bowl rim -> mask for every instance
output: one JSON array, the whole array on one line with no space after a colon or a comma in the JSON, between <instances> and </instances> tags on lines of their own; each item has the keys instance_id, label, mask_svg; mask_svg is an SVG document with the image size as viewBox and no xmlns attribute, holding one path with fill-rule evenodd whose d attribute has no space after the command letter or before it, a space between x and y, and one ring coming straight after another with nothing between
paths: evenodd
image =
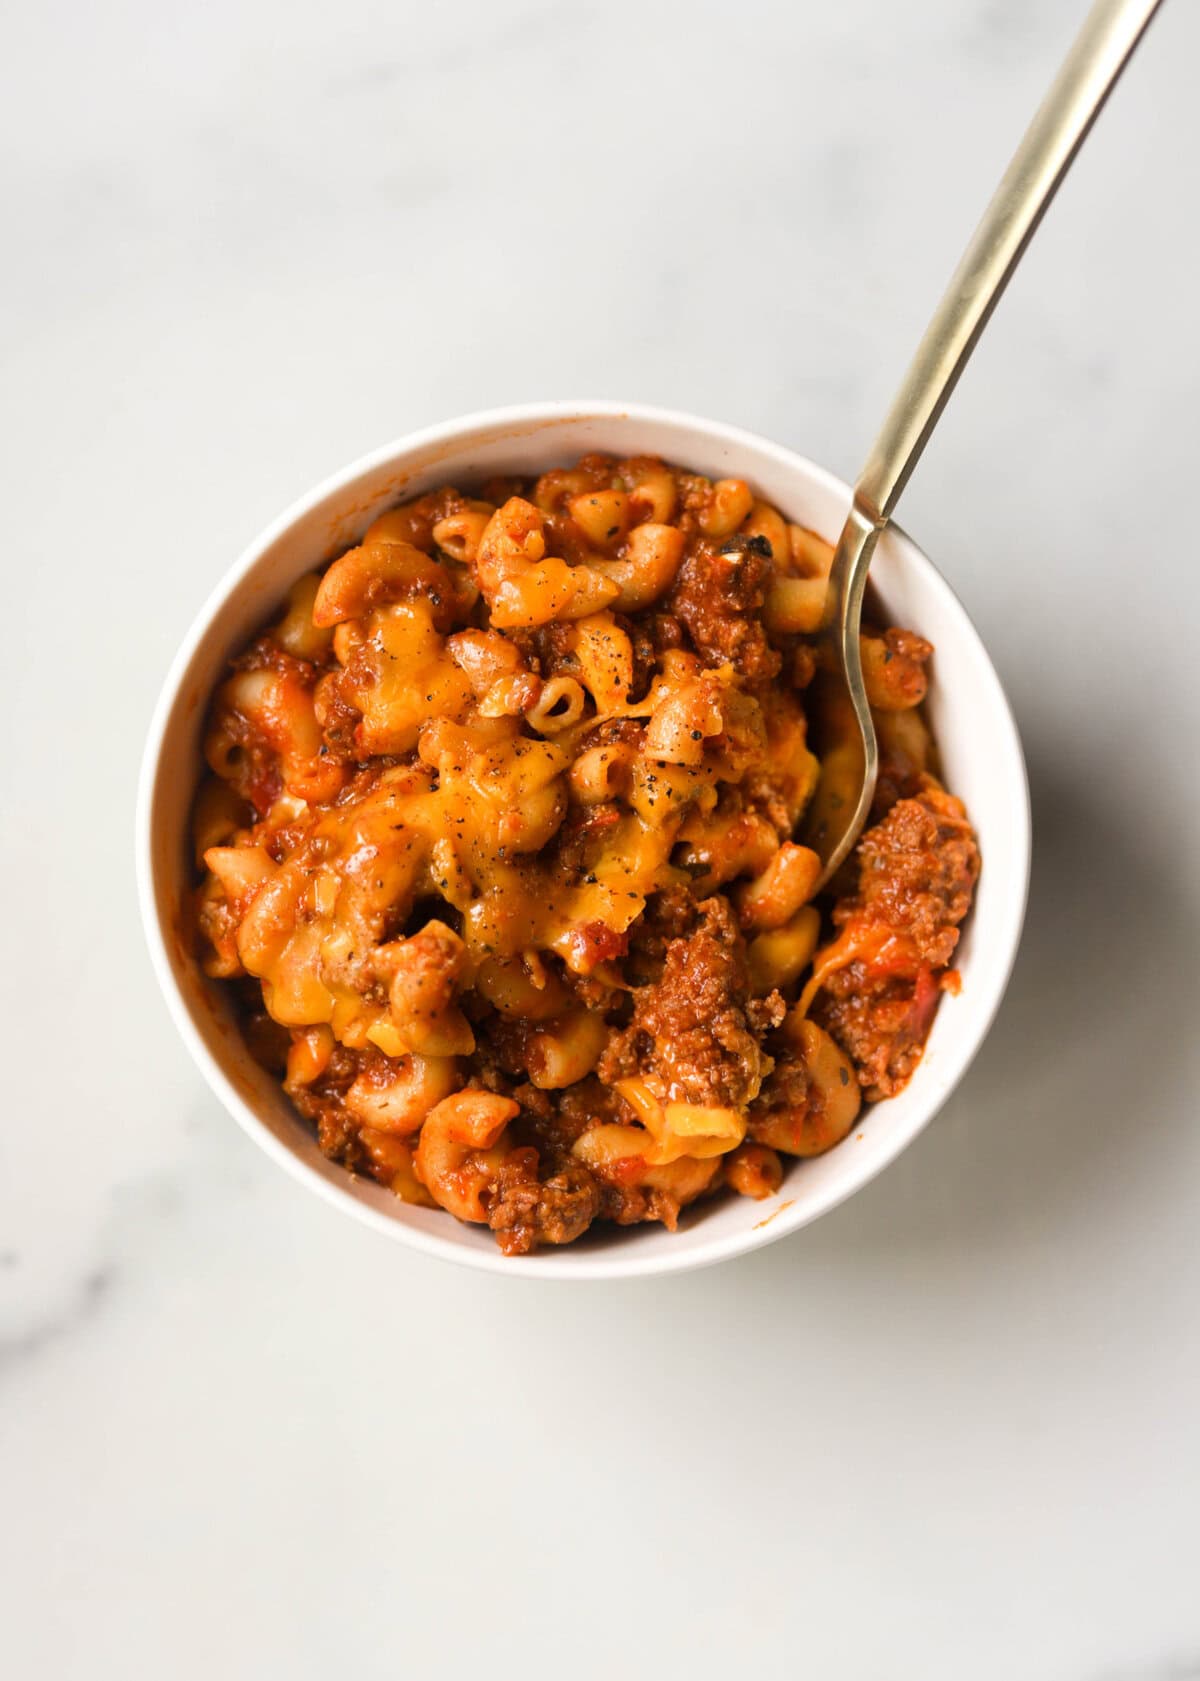
<instances>
[{"instance_id":1,"label":"bowl rim","mask_svg":"<svg viewBox=\"0 0 1200 1681\"><path fill-rule=\"evenodd\" d=\"M768 456L849 502L851 487L831 471L786 446L744 428L660 405L602 399L568 399L515 404L468 413L410 432L355 459L298 497L248 543L207 594L168 668L153 709L140 768L136 805L136 866L139 908L152 965L169 1013L213 1095L268 1156L325 1201L369 1227L426 1254L509 1278L532 1277L583 1281L656 1276L698 1269L749 1253L798 1230L833 1210L884 1171L932 1121L966 1074L989 1033L1013 972L1028 902L1032 832L1028 771L1012 707L986 648L962 602L930 558L895 521L889 527L931 587L955 613L993 704L1006 724L1012 753L1013 832L1019 851L1016 887L1006 908L1007 951L980 985L991 988L968 1053L932 1105L889 1136L885 1147L865 1166L849 1166L843 1179L777 1210L760 1225L673 1250L669 1244L648 1254L614 1244L600 1251L542 1250L527 1256L503 1256L498 1248L474 1248L413 1227L355 1198L347 1186L325 1179L275 1136L234 1084L199 1033L172 967L167 933L156 900L152 819L167 733L187 672L215 616L263 555L309 513L355 481L418 452L456 441L480 430L526 429L591 419L624 420L690 428L737 449Z\"/></svg>"}]
</instances>

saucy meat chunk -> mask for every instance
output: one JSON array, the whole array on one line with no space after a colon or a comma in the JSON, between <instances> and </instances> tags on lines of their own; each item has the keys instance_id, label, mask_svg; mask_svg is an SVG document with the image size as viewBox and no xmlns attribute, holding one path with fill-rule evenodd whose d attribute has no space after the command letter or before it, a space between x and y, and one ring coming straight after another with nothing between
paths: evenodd
<instances>
[{"instance_id":1,"label":"saucy meat chunk","mask_svg":"<svg viewBox=\"0 0 1200 1681\"><path fill-rule=\"evenodd\" d=\"M868 1098L892 1096L905 1084L919 1060L939 996L941 980L959 941L959 926L968 911L981 864L975 837L961 802L928 779L919 795L901 801L859 842L859 891L834 909L833 922L841 930L833 945L817 955L815 972L824 976L812 1013L853 1059Z\"/></svg>"},{"instance_id":2,"label":"saucy meat chunk","mask_svg":"<svg viewBox=\"0 0 1200 1681\"><path fill-rule=\"evenodd\" d=\"M666 604L685 627L696 650L712 664L729 663L750 682L768 681L779 673L782 655L771 646L760 615L772 569L770 545L754 538L747 540L736 539L717 548L701 541L686 555Z\"/></svg>"},{"instance_id":3,"label":"saucy meat chunk","mask_svg":"<svg viewBox=\"0 0 1200 1681\"><path fill-rule=\"evenodd\" d=\"M718 894L692 907L689 928L666 941L660 979L636 991L632 1022L616 1039L600 1062L601 1077L609 1081L640 1070L652 1072L664 1083L667 1099L707 1105L744 1106L754 1097L771 1065L747 1019L748 989L744 942L728 898ZM664 909L674 926L679 927L681 900L672 896Z\"/></svg>"},{"instance_id":4,"label":"saucy meat chunk","mask_svg":"<svg viewBox=\"0 0 1200 1681\"><path fill-rule=\"evenodd\" d=\"M539 1164L538 1151L530 1148L513 1150L502 1165L488 1197L488 1224L505 1254L526 1254L541 1244L560 1245L574 1241L591 1225L601 1208L601 1190L591 1173L581 1164L568 1160L545 1180L538 1179Z\"/></svg>"}]
</instances>

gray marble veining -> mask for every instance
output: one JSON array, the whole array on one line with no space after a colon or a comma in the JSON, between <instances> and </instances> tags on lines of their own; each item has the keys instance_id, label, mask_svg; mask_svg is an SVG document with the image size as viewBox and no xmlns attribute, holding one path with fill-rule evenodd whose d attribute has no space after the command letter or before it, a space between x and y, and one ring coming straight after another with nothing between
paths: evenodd
<instances>
[{"instance_id":1,"label":"gray marble veining","mask_svg":"<svg viewBox=\"0 0 1200 1681\"><path fill-rule=\"evenodd\" d=\"M1195 321L1198 6L1172 0L1077 164L905 498L904 522L946 571L993 651L1029 747L1038 847L1027 938L999 1023L946 1114L884 1178L810 1231L726 1269L634 1287L516 1289L397 1252L306 1196L252 1149L203 1091L157 997L137 926L130 852L136 766L151 704L172 651L219 571L264 522L323 473L410 426L530 396L629 395L729 417L852 474L952 263L1079 16L1082 0L598 5L220 0L201 9L48 3L0 23L0 198L11 245L0 275L0 436L6 473L5 807L4 1118L0 1144L0 1628L13 1677L247 1676L689 1673L1046 1681L1181 1681L1200 1672L1194 1538L1199 1386L1196 781L1180 778L1170 729L1197 730L1196 565L1184 522L1200 387ZM1153 568L1178 604L1164 628L1141 582Z\"/></svg>"}]
</instances>

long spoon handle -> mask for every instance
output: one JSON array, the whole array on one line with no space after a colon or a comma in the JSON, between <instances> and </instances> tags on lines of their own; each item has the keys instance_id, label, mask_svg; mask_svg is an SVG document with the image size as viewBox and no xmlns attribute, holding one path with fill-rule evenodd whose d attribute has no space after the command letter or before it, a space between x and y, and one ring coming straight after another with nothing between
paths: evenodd
<instances>
[{"instance_id":1,"label":"long spoon handle","mask_svg":"<svg viewBox=\"0 0 1200 1681\"><path fill-rule=\"evenodd\" d=\"M866 579L874 548L996 304L1070 164L1162 0L1095 0L1075 41L1018 148L926 330L854 488L852 505L837 545L830 574L823 632L844 681L847 706L839 731L844 749L827 769L806 818L806 838L824 860L820 886L831 878L857 842L871 808L878 772L878 750L861 667L859 634Z\"/></svg>"},{"instance_id":2,"label":"long spoon handle","mask_svg":"<svg viewBox=\"0 0 1200 1681\"><path fill-rule=\"evenodd\" d=\"M938 305L871 450L855 488L855 499L863 513L876 524L889 518L997 302L1062 179L1162 0L1096 0L1043 102L1037 111Z\"/></svg>"}]
</instances>

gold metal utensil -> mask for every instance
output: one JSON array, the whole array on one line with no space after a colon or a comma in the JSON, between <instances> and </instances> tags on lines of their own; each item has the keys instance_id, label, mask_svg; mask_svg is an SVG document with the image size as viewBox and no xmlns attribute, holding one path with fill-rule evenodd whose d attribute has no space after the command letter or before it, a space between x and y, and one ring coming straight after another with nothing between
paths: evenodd
<instances>
[{"instance_id":1,"label":"gold metal utensil","mask_svg":"<svg viewBox=\"0 0 1200 1681\"><path fill-rule=\"evenodd\" d=\"M937 308L854 487L852 504L832 561L822 630L824 679L822 776L805 820L804 840L823 858L822 886L846 859L862 831L873 801L878 771L878 749L864 684L859 638L864 591L873 550L995 306L1071 162L1162 0L1096 0L1044 101L1034 117Z\"/></svg>"}]
</instances>

